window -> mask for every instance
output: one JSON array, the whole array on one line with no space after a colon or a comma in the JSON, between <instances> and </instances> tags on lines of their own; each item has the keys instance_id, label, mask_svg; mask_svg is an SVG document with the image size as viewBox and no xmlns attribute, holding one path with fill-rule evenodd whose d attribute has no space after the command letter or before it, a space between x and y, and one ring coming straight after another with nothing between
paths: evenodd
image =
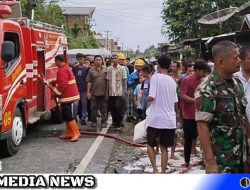
<instances>
[{"instance_id":1,"label":"window","mask_svg":"<svg viewBox=\"0 0 250 190\"><path fill-rule=\"evenodd\" d=\"M8 64L7 68L5 70L5 75L7 75L15 65L16 64L18 59L20 55L20 48L19 37L17 33L5 32L4 35L4 41L10 41L14 43L15 45L15 55L14 59L11 60Z\"/></svg>"}]
</instances>

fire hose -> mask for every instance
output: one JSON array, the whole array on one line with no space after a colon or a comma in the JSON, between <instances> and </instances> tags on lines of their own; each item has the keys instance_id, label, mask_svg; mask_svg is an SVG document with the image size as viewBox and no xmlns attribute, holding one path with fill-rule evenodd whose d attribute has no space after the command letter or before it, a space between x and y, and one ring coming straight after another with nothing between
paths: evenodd
<instances>
[{"instance_id":1,"label":"fire hose","mask_svg":"<svg viewBox=\"0 0 250 190\"><path fill-rule=\"evenodd\" d=\"M147 145L145 144L136 143L119 137L113 135L101 133L95 132L91 132L81 131L79 132L83 135L98 136L100 136L98 135L103 136L109 138L111 138L122 142L127 144L131 146L145 148L143 147L147 147ZM197 161L199 162L194 163L188 167L183 169L179 171L177 170L178 171L177 174L186 174L194 168L203 164L203 162L201 161Z\"/></svg>"},{"instance_id":2,"label":"fire hose","mask_svg":"<svg viewBox=\"0 0 250 190\"><path fill-rule=\"evenodd\" d=\"M79 132L83 135L98 136L103 136L105 137L114 139L122 142L135 147L147 147L147 145L138 143L136 143L132 141L127 140L120 137L115 136L110 134L106 134L102 133L94 132L81 131Z\"/></svg>"}]
</instances>

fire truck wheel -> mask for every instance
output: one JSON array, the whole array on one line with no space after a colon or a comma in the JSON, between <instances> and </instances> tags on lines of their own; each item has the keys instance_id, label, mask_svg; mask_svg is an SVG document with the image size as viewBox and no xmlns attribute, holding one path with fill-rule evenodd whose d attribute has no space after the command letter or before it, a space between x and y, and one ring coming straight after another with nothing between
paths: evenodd
<instances>
[{"instance_id":1,"label":"fire truck wheel","mask_svg":"<svg viewBox=\"0 0 250 190\"><path fill-rule=\"evenodd\" d=\"M24 125L21 113L19 108L18 107L15 111L15 113L13 118L11 135L6 139L2 141L1 141L0 145L1 155L6 156L11 156L17 153L18 150L22 140L24 133Z\"/></svg>"}]
</instances>

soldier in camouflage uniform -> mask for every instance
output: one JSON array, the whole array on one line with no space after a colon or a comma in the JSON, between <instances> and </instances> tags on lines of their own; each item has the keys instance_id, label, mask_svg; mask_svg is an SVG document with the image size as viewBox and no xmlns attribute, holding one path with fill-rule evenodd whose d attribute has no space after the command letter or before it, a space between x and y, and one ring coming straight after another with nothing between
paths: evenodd
<instances>
[{"instance_id":1,"label":"soldier in camouflage uniform","mask_svg":"<svg viewBox=\"0 0 250 190\"><path fill-rule=\"evenodd\" d=\"M233 73L237 72L240 68L239 64L240 60L239 55L239 51L236 45L229 41L221 41L213 47L213 56L215 63L215 69L202 83L195 92L196 106L196 113L195 117L198 125L198 131L206 162L206 173L244 173L244 165L249 162L247 150L247 134L249 134L249 124L246 118L246 114L245 109L247 104L247 100L244 94L243 86L239 79L233 76Z\"/></svg>"}]
</instances>

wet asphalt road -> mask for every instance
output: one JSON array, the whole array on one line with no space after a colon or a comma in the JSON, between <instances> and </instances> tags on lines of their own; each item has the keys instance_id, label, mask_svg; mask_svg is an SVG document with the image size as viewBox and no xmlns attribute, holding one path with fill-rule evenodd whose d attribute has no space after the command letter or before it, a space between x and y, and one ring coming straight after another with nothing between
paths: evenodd
<instances>
[{"instance_id":1,"label":"wet asphalt road","mask_svg":"<svg viewBox=\"0 0 250 190\"><path fill-rule=\"evenodd\" d=\"M2 170L0 173L24 173L22 174L31 173L72 173L77 165L79 164L86 154L92 145L96 138L97 137L82 137L77 143L72 143L66 140L61 140L57 137L63 132L65 124L53 125L40 122L32 126L30 126L27 132L27 137L23 141L18 153L12 157L6 158L0 158L2 162ZM108 162L110 158L113 146L115 141L112 139L105 138L102 142L100 146L92 159L88 165L84 173L103 173ZM89 127L80 126L81 129L94 131L96 130Z\"/></svg>"}]
</instances>

